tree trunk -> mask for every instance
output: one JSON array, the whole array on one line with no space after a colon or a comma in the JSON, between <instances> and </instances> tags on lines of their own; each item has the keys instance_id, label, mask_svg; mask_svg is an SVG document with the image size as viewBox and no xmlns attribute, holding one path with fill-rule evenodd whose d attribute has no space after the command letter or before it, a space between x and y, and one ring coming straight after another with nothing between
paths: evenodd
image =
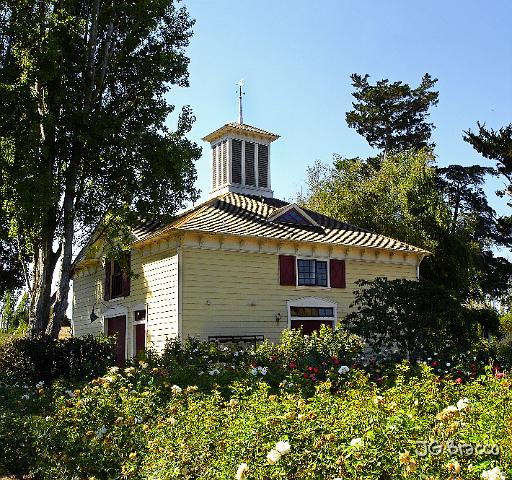
<instances>
[{"instance_id":1,"label":"tree trunk","mask_svg":"<svg viewBox=\"0 0 512 480\"><path fill-rule=\"evenodd\" d=\"M45 335L46 330L49 320L52 303L51 294L51 288L52 280L58 256L52 249L52 243L53 237L49 235L48 238L43 240L35 253L31 294L31 300L29 314L28 332L31 337L35 337Z\"/></svg>"}]
</instances>

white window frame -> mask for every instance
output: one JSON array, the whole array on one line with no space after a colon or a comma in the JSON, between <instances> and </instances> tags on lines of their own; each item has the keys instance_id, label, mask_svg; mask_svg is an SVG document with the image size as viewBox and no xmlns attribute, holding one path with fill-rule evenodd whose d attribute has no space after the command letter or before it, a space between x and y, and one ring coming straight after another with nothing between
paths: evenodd
<instances>
[{"instance_id":1,"label":"white window frame","mask_svg":"<svg viewBox=\"0 0 512 480\"><path fill-rule=\"evenodd\" d=\"M307 257L299 256L295 256L296 287L300 289L331 289L330 272L330 258ZM312 260L324 262L327 264L327 286L311 285L299 285L298 280L299 282L299 272L298 261L301 260ZM316 271L315 276L316 278Z\"/></svg>"},{"instance_id":2,"label":"white window frame","mask_svg":"<svg viewBox=\"0 0 512 480\"><path fill-rule=\"evenodd\" d=\"M147 305L142 304L138 304L133 307L132 312L132 328L133 332L132 339L132 357L135 357L136 351L136 337L135 333L136 329L134 327L141 324L145 325L145 336L146 334L145 343L145 347L147 347L148 322L148 309ZM135 311L145 311L145 316L144 320L140 320L136 321L135 318Z\"/></svg>"},{"instance_id":3,"label":"white window frame","mask_svg":"<svg viewBox=\"0 0 512 480\"><path fill-rule=\"evenodd\" d=\"M319 297L308 296L296 299L291 299L287 301L288 328L291 328L291 321L296 320L305 321L309 320L332 321L335 328L337 324L337 302ZM333 308L333 317L292 317L291 312L291 307L301 307L324 308Z\"/></svg>"}]
</instances>

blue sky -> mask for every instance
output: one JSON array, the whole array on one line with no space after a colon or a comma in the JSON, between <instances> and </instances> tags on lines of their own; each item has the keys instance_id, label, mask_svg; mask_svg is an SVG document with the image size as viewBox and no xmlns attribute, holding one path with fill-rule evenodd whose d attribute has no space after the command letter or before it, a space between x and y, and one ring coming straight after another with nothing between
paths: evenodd
<instances>
[{"instance_id":1,"label":"blue sky","mask_svg":"<svg viewBox=\"0 0 512 480\"><path fill-rule=\"evenodd\" d=\"M371 74L370 82L385 78L417 86L426 71L439 80L440 104L431 111L431 120L437 127L433 134L439 165L488 163L461 139L463 130L475 127L478 120L495 129L512 122L512 46L511 35L512 3L505 0L486 2L467 0L417 2L400 0L329 0L313 2L309 0L184 0L184 4L196 22L188 53L190 60L190 88L173 88L168 99L177 106L191 105L197 120L189 137L203 146L203 156L197 164L198 176L197 187L202 190L201 200L206 200L210 185L210 148L200 138L226 123L237 119L237 80L245 78L244 122L282 135L272 146L272 186L276 197L290 200L305 186L306 170L317 159L330 163L334 152L348 157L369 155L373 152L364 139L346 125L345 112L352 108L350 73ZM503 182L496 181L488 187L491 202L499 212L508 213L504 201L496 198L492 192Z\"/></svg>"}]
</instances>

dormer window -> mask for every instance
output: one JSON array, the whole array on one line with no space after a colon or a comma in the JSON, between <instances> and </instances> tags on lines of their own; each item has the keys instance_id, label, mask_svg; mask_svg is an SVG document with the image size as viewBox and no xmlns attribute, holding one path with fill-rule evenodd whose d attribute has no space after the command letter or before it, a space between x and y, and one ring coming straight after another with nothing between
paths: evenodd
<instances>
[{"instance_id":1,"label":"dormer window","mask_svg":"<svg viewBox=\"0 0 512 480\"><path fill-rule=\"evenodd\" d=\"M312 226L319 227L318 223L313 220L314 219L296 204L290 204L278 209L273 212L268 219L269 221L283 223L289 223L307 226Z\"/></svg>"}]
</instances>

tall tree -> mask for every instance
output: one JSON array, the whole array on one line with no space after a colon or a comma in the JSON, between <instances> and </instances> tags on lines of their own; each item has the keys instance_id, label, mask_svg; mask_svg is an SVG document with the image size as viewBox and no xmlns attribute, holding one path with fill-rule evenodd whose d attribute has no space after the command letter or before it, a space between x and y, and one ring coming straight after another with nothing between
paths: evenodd
<instances>
[{"instance_id":1,"label":"tall tree","mask_svg":"<svg viewBox=\"0 0 512 480\"><path fill-rule=\"evenodd\" d=\"M0 0L0 102L3 107L0 117L0 197L3 201L2 210L8 221L10 235L23 239L23 251L31 256L33 264L29 327L32 335L57 335L67 308L73 246L88 235L105 218L117 218L116 225L126 225L139 214L157 217L171 214L198 195L193 185L196 177L194 162L200 155L200 149L184 137L194 121L190 109L185 107L179 115L175 132L164 123L174 107L168 103L166 96L172 85L188 86L188 61L185 53L193 23L184 7L178 8L174 0L146 0L142 2L129 2L118 0ZM52 297L52 280L57 280L57 290Z\"/></svg>"},{"instance_id":2,"label":"tall tree","mask_svg":"<svg viewBox=\"0 0 512 480\"><path fill-rule=\"evenodd\" d=\"M434 126L426 121L429 115L429 108L438 104L438 92L432 89L437 81L427 73L423 77L419 86L414 89L401 81L390 83L388 79L380 80L374 85L369 84L369 74L363 76L356 74L351 75L352 83L355 90L352 95L357 101L352 103L354 110L346 112L346 120L349 127L353 128L368 141L371 146L381 149L386 153L398 152L410 149L418 150L432 145L429 142Z\"/></svg>"},{"instance_id":3,"label":"tall tree","mask_svg":"<svg viewBox=\"0 0 512 480\"><path fill-rule=\"evenodd\" d=\"M472 252L473 275L470 298L480 303L488 303L493 300L499 299L503 300L509 294L512 278L512 264L506 258L494 255L493 247L510 247L512 243L512 238L506 219L498 217L494 209L489 204L483 188L486 175L496 175L496 170L492 167L452 165L444 168L438 168L438 185L451 212L450 229L450 235L463 239L466 244Z\"/></svg>"},{"instance_id":4,"label":"tall tree","mask_svg":"<svg viewBox=\"0 0 512 480\"><path fill-rule=\"evenodd\" d=\"M486 158L497 162L497 171L506 178L508 184L505 190L501 192L502 195L506 193L512 196L512 124L501 128L497 131L485 128L485 125L477 123L479 133L475 133L470 130L464 132L464 140L471 144L475 150Z\"/></svg>"}]
</instances>

